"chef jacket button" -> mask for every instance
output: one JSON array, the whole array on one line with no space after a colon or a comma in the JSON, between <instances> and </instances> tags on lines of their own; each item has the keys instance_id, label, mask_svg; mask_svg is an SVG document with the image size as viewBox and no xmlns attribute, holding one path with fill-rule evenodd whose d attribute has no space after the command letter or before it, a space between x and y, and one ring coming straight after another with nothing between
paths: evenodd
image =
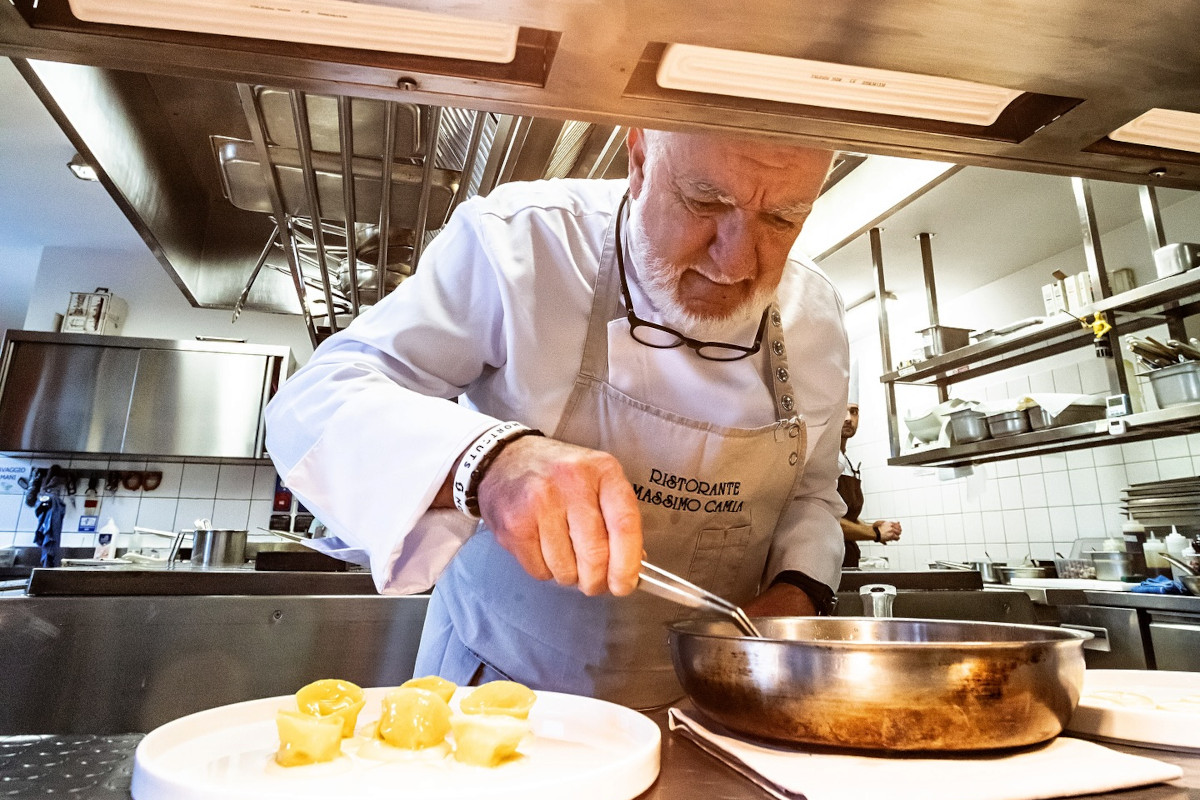
<instances>
[{"instance_id":1,"label":"chef jacket button","mask_svg":"<svg viewBox=\"0 0 1200 800\"><path fill-rule=\"evenodd\" d=\"M789 438L797 438L799 435L799 424L794 424L789 427Z\"/></svg>"},{"instance_id":2,"label":"chef jacket button","mask_svg":"<svg viewBox=\"0 0 1200 800\"><path fill-rule=\"evenodd\" d=\"M784 410L788 411L792 411L794 407L794 401L791 395L785 395L780 399L780 403Z\"/></svg>"},{"instance_id":3,"label":"chef jacket button","mask_svg":"<svg viewBox=\"0 0 1200 800\"><path fill-rule=\"evenodd\" d=\"M789 464L794 466L798 463L799 457L797 453L793 452L789 454Z\"/></svg>"},{"instance_id":4,"label":"chef jacket button","mask_svg":"<svg viewBox=\"0 0 1200 800\"><path fill-rule=\"evenodd\" d=\"M771 313L771 320L772 324L776 327L781 327L781 316L779 310L773 310Z\"/></svg>"},{"instance_id":5,"label":"chef jacket button","mask_svg":"<svg viewBox=\"0 0 1200 800\"><path fill-rule=\"evenodd\" d=\"M776 371L777 380L781 382L785 382L788 380L789 374L787 369L783 367L779 367Z\"/></svg>"},{"instance_id":6,"label":"chef jacket button","mask_svg":"<svg viewBox=\"0 0 1200 800\"><path fill-rule=\"evenodd\" d=\"M784 346L782 340L774 340L772 344L772 350L775 355L782 355L784 351Z\"/></svg>"}]
</instances>

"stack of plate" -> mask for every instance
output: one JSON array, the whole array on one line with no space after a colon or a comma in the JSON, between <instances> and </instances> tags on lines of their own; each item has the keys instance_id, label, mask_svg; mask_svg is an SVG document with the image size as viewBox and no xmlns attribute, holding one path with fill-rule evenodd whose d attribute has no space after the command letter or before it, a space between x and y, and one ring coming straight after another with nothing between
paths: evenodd
<instances>
[{"instance_id":1,"label":"stack of plate","mask_svg":"<svg viewBox=\"0 0 1200 800\"><path fill-rule=\"evenodd\" d=\"M1200 477L1192 477L1133 484L1122 491L1122 513L1147 527L1178 526L1195 526L1200 518Z\"/></svg>"}]
</instances>

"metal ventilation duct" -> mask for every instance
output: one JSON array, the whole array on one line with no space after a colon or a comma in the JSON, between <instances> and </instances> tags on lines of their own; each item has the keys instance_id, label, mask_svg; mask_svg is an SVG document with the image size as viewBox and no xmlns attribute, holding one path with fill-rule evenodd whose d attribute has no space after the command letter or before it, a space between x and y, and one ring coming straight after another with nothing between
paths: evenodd
<instances>
[{"instance_id":1,"label":"metal ventilation duct","mask_svg":"<svg viewBox=\"0 0 1200 800\"><path fill-rule=\"evenodd\" d=\"M99 177L188 298L195 306L231 309L234 319L245 309L303 315L314 344L378 300L417 268L422 252L460 202L508 180L576 176L623 176L623 129L580 122L559 122L456 108L312 93L299 90L135 73L55 62L17 62L18 68L87 160L98 167Z\"/></svg>"}]
</instances>

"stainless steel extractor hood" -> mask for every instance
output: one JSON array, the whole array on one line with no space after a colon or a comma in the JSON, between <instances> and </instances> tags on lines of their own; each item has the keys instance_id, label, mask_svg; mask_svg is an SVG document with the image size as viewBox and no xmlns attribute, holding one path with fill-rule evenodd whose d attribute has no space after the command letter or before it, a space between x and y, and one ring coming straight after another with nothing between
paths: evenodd
<instances>
[{"instance_id":1,"label":"stainless steel extractor hood","mask_svg":"<svg viewBox=\"0 0 1200 800\"><path fill-rule=\"evenodd\" d=\"M96 166L102 181L191 302L202 307L231 309L235 320L244 308L304 315L314 342L338 329L413 272L422 250L459 202L508 179L580 175L623 175L622 129L611 126L554 121L393 100L339 96L231 82L133 72L62 62L18 61L18 68L88 161Z\"/></svg>"},{"instance_id":2,"label":"stainless steel extractor hood","mask_svg":"<svg viewBox=\"0 0 1200 800\"><path fill-rule=\"evenodd\" d=\"M557 175L621 175L620 134L624 125L751 132L847 150L1182 188L1200 188L1200 151L1125 141L1118 132L1151 108L1200 115L1200 54L1194 46L1200 6L1187 0L1165 0L1149 8L1116 0L1048 4L1027 0L982 4L957 0L890 0L886 3L770 1L748 7L717 0L671 0L632 7L601 3L461 0L451 8L429 0L288 0L253 8L283 18L257 18L227 0L174 0L122 5L111 0L16 0L0 6L0 54L11 56L75 143L101 167L102 179L193 304L307 314L314 336L343 322L326 311L372 301L382 273L385 289L413 269L423 247L458 201L506 180ZM916 89L918 99L875 107L829 96L893 81ZM938 105L958 91L1000 98L988 114L948 115ZM438 17L414 40L405 28L410 10ZM752 71L781 65L784 86L760 83ZM801 69L817 94L791 94ZM701 67L690 76L677 74L682 54Z\"/></svg>"}]
</instances>

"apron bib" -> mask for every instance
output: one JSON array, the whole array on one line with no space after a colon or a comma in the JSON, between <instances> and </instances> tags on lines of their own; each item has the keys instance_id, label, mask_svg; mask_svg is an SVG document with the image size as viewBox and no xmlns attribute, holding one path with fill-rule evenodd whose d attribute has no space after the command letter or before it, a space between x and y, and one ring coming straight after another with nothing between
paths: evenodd
<instances>
[{"instance_id":1,"label":"apron bib","mask_svg":"<svg viewBox=\"0 0 1200 800\"><path fill-rule=\"evenodd\" d=\"M554 436L561 440L609 452L619 460L639 499L647 560L742 605L758 593L773 532L782 509L803 474L807 439L804 421L796 416L779 311L772 306L764 348L778 421L758 428L733 428L690 419L633 399L608 383L608 327L628 324L619 310L616 255L620 211L609 228L599 267L586 344L576 380ZM671 663L665 623L690 613L680 606L639 591L627 597L586 597L576 588L531 578L484 526L464 546L439 581L431 607L441 608L455 634L489 671L540 688L593 696L638 708L658 707L683 695Z\"/></svg>"}]
</instances>

